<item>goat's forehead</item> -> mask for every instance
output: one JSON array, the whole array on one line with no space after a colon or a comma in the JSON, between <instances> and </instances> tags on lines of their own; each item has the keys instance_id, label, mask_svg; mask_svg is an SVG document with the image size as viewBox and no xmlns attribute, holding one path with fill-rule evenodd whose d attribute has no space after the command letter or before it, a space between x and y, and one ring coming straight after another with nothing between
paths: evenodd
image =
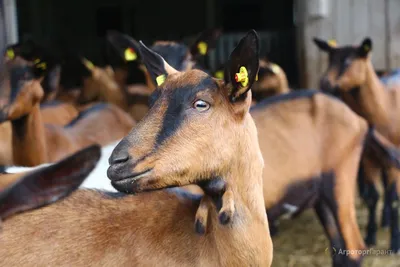
<instances>
[{"instance_id":1,"label":"goat's forehead","mask_svg":"<svg viewBox=\"0 0 400 267\"><path fill-rule=\"evenodd\" d=\"M216 91L218 87L216 81L210 76L204 72L199 70L190 70L190 71L178 73L171 75L170 79L167 79L165 85L161 90L168 91L173 94L177 91L182 91L182 90L199 92L208 90L209 91Z\"/></svg>"},{"instance_id":2,"label":"goat's forehead","mask_svg":"<svg viewBox=\"0 0 400 267\"><path fill-rule=\"evenodd\" d=\"M212 77L205 73L199 70L193 70L183 73L177 73L173 74L168 77L163 85L154 92L150 102L154 102L158 99L169 99L175 102L183 103L185 101L201 92L207 92L211 93L217 91L219 87L218 83Z\"/></svg>"},{"instance_id":3,"label":"goat's forehead","mask_svg":"<svg viewBox=\"0 0 400 267\"><path fill-rule=\"evenodd\" d=\"M353 56L355 56L357 52L357 47L349 46L343 46L345 47L336 48L331 55L333 59L344 59Z\"/></svg>"}]
</instances>

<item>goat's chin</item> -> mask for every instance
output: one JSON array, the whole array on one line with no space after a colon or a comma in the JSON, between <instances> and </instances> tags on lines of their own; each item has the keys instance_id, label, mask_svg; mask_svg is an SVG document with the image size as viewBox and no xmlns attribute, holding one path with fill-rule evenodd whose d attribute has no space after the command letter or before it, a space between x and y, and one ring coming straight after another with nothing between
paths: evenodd
<instances>
[{"instance_id":1,"label":"goat's chin","mask_svg":"<svg viewBox=\"0 0 400 267\"><path fill-rule=\"evenodd\" d=\"M112 186L118 191L128 194L134 194L143 192L147 192L160 190L169 188L178 187L189 185L191 183L183 183L174 179L170 179L170 183L166 183L165 177L159 178L161 176L155 176L153 172L149 172L141 175L121 180L111 182Z\"/></svg>"}]
</instances>

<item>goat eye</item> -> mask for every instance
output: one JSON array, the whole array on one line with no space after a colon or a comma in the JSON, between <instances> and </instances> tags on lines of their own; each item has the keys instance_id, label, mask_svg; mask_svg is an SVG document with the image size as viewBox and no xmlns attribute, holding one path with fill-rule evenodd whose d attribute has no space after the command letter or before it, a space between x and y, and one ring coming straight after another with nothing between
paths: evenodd
<instances>
[{"instance_id":1,"label":"goat eye","mask_svg":"<svg viewBox=\"0 0 400 267\"><path fill-rule=\"evenodd\" d=\"M194 108L201 112L206 111L210 108L210 104L202 100L196 100L194 104Z\"/></svg>"}]
</instances>

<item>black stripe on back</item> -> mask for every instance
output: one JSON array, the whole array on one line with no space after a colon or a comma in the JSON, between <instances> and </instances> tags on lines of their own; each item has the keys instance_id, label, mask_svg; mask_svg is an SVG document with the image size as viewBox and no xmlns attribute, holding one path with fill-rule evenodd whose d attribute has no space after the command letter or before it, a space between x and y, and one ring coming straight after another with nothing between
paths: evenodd
<instances>
[{"instance_id":1,"label":"black stripe on back","mask_svg":"<svg viewBox=\"0 0 400 267\"><path fill-rule=\"evenodd\" d=\"M106 103L98 103L100 104L96 104L85 110L80 113L79 114L77 117L68 124L65 126L64 126L65 128L74 126L75 124L85 117L94 112L96 112L104 109L108 107L110 105Z\"/></svg>"},{"instance_id":2,"label":"black stripe on back","mask_svg":"<svg viewBox=\"0 0 400 267\"><path fill-rule=\"evenodd\" d=\"M269 97L261 101L251 108L251 111L266 107L267 106L281 102L293 100L303 98L310 98L317 94L321 94L326 95L334 99L336 99L334 97L324 92L318 90L306 89L302 89L300 90L292 91L288 93Z\"/></svg>"},{"instance_id":3,"label":"black stripe on back","mask_svg":"<svg viewBox=\"0 0 400 267\"><path fill-rule=\"evenodd\" d=\"M50 100L52 101L47 101L40 104L40 106L41 108L54 107L59 105L63 103L63 102L56 100Z\"/></svg>"}]
</instances>

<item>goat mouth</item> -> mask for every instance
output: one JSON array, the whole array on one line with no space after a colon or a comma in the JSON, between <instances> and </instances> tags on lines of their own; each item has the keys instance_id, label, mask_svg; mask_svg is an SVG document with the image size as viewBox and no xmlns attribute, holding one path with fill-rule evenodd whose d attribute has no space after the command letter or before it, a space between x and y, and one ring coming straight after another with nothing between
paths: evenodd
<instances>
[{"instance_id":1,"label":"goat mouth","mask_svg":"<svg viewBox=\"0 0 400 267\"><path fill-rule=\"evenodd\" d=\"M146 170L138 173L134 173L129 176L116 180L115 180L111 182L114 187L119 191L126 191L127 186L128 187L132 187L133 184L138 180L149 175L152 170L153 169L148 169Z\"/></svg>"}]
</instances>

